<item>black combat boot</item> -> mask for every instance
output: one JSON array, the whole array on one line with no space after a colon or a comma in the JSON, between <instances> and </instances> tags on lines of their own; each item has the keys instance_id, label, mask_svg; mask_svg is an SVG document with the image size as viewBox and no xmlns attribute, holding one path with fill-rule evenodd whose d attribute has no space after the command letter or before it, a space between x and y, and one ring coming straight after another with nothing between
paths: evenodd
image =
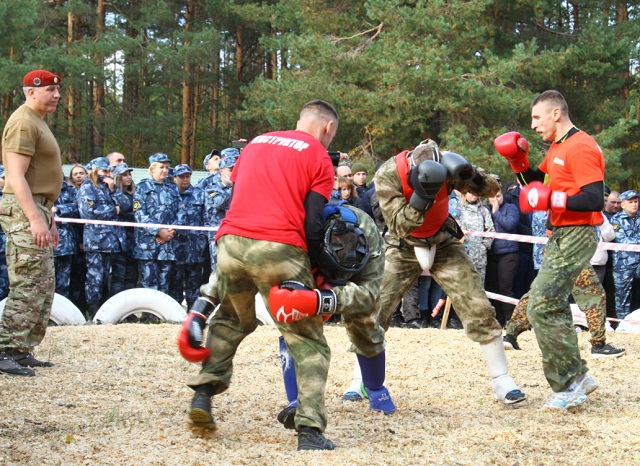
<instances>
[{"instance_id":1,"label":"black combat boot","mask_svg":"<svg viewBox=\"0 0 640 466\"><path fill-rule=\"evenodd\" d=\"M12 375L27 376L35 376L35 372L31 369L27 367L23 367L14 360L12 354L8 352L2 352L0 355L0 373L4 373Z\"/></svg>"}]
</instances>

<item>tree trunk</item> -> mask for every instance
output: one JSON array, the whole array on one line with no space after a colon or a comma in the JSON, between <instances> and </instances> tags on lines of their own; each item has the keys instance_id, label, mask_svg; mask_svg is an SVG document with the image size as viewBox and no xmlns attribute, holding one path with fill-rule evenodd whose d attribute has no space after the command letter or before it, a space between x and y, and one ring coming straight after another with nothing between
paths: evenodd
<instances>
[{"instance_id":1,"label":"tree trunk","mask_svg":"<svg viewBox=\"0 0 640 466\"><path fill-rule=\"evenodd\" d=\"M101 73L98 73L93 81L94 87L93 116L94 120L93 131L93 146L94 152L90 155L93 158L104 154L104 125L105 103L105 98L104 79ZM106 0L98 0L96 14L96 42L99 42L104 34L105 30ZM104 69L104 56L100 51L95 54L96 69Z\"/></svg>"},{"instance_id":2,"label":"tree trunk","mask_svg":"<svg viewBox=\"0 0 640 466\"><path fill-rule=\"evenodd\" d=\"M192 71L191 58L187 56L184 68L184 78L182 82L182 114L180 163L189 163L190 159L193 128L193 96ZM194 15L194 9L195 7L194 0L188 0L186 6L186 10L184 31L189 32L192 26ZM190 43L189 39L185 39L183 44L187 54Z\"/></svg>"},{"instance_id":3,"label":"tree trunk","mask_svg":"<svg viewBox=\"0 0 640 466\"><path fill-rule=\"evenodd\" d=\"M77 138L77 132L75 124L76 118L76 112L75 91L73 86L69 86L67 92L67 111L69 146L69 161L73 163L77 162L79 150L79 142ZM76 17L72 12L68 12L67 17L67 42L70 46L75 40Z\"/></svg>"},{"instance_id":4,"label":"tree trunk","mask_svg":"<svg viewBox=\"0 0 640 466\"><path fill-rule=\"evenodd\" d=\"M244 29L242 25L238 25L236 31L236 73L238 88L236 91L235 102L235 106L236 112L240 107L241 103L240 88L243 82L243 72L244 50ZM239 118L235 118L235 139L242 137L242 126Z\"/></svg>"}]
</instances>

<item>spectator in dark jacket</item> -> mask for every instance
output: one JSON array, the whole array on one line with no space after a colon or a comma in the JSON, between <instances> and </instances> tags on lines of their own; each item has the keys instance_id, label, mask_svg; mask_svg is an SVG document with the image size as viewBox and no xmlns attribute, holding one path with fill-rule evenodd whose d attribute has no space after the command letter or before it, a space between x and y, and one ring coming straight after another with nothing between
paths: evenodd
<instances>
[{"instance_id":1,"label":"spectator in dark jacket","mask_svg":"<svg viewBox=\"0 0 640 466\"><path fill-rule=\"evenodd\" d=\"M510 297L514 297L514 280L518 270L519 257L520 251L518 242L501 239L494 239L488 254L488 260L485 286L486 290ZM517 233L520 216L519 210L515 205L504 202L502 193L498 192L495 197L488 199L491 206L491 214L494 224L497 233ZM496 318L503 327L510 318L515 305L496 300L491 300L496 312Z\"/></svg>"},{"instance_id":2,"label":"spectator in dark jacket","mask_svg":"<svg viewBox=\"0 0 640 466\"><path fill-rule=\"evenodd\" d=\"M341 195L340 201L343 201L354 207L362 209L362 201L359 197L357 192L356 187L348 178L342 177L338 177L338 184Z\"/></svg>"},{"instance_id":3,"label":"spectator in dark jacket","mask_svg":"<svg viewBox=\"0 0 640 466\"><path fill-rule=\"evenodd\" d=\"M519 242L519 261L514 288L515 298L520 299L524 293L528 291L537 273L534 267L533 256L533 248L531 243ZM504 194L504 202L515 205L518 210L520 216L517 230L517 234L532 236L531 219L532 214L524 213L520 213L519 202L521 187L517 184L509 186L513 182L507 182L506 186L507 188Z\"/></svg>"}]
</instances>

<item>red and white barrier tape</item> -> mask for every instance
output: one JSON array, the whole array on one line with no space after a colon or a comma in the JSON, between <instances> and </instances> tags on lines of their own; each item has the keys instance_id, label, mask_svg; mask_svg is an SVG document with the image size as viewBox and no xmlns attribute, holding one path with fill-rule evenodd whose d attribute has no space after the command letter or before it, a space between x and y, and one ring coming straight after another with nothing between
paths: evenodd
<instances>
[{"instance_id":1,"label":"red and white barrier tape","mask_svg":"<svg viewBox=\"0 0 640 466\"><path fill-rule=\"evenodd\" d=\"M128 227L159 228L187 230L210 231L216 232L219 227L192 226L176 225L153 224L149 223L125 222L117 221L97 220L55 217L56 222L66 223L89 224L108 225Z\"/></svg>"},{"instance_id":2,"label":"red and white barrier tape","mask_svg":"<svg viewBox=\"0 0 640 466\"><path fill-rule=\"evenodd\" d=\"M55 217L55 222L65 223L88 224L101 224L128 227L159 228L202 231L217 231L219 227L194 226L174 225L113 221ZM465 234L476 236L487 237L512 241L539 244L544 244L549 240L545 237L540 237L524 235L490 232L481 232L466 230ZM640 245L612 243L608 242L600 242L597 249L603 249L617 251L625 251L640 252Z\"/></svg>"},{"instance_id":3,"label":"red and white barrier tape","mask_svg":"<svg viewBox=\"0 0 640 466\"><path fill-rule=\"evenodd\" d=\"M520 300L491 292L485 291L488 298L491 299L503 302L510 304L517 305ZM625 322L635 324L640 324L640 321L634 320L628 320L615 318L611 318L607 317L606 320L608 321L621 322ZM572 313L574 317L583 317L585 312L581 312L581 314L577 314L572 309Z\"/></svg>"},{"instance_id":4,"label":"red and white barrier tape","mask_svg":"<svg viewBox=\"0 0 640 466\"><path fill-rule=\"evenodd\" d=\"M524 235L490 232L481 232L466 230L465 234L476 236L486 237L520 242L543 244L545 244L549 238ZM599 242L598 247L599 251L603 249L617 251L625 251L640 252L640 244L627 244L604 242Z\"/></svg>"},{"instance_id":5,"label":"red and white barrier tape","mask_svg":"<svg viewBox=\"0 0 640 466\"><path fill-rule=\"evenodd\" d=\"M218 227L189 226L179 225L171 225L144 223L97 220L54 217L57 222L65 223L88 224L101 224L128 227L159 228L186 230L209 231L217 231ZM489 232L464 231L470 235L502 239L520 242L543 244L547 242L547 238L523 235ZM597 249L609 249L617 251L635 251L640 252L640 245L621 244L613 243L600 242ZM519 300L491 292L485 292L488 298L516 305L518 304ZM622 322L622 319L610 318L606 320L613 321ZM623 320L627 322L640 324L640 321L635 321Z\"/></svg>"}]
</instances>

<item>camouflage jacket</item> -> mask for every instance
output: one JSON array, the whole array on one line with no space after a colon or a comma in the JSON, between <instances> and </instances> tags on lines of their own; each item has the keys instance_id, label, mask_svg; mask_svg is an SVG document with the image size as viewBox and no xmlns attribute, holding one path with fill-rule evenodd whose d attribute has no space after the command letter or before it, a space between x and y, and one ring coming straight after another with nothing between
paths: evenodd
<instances>
[{"instance_id":1,"label":"camouflage jacket","mask_svg":"<svg viewBox=\"0 0 640 466\"><path fill-rule=\"evenodd\" d=\"M219 227L226 214L230 205L233 185L226 186L220 178L219 172L214 175L212 180L205 191L205 225L212 227ZM210 232L209 236L212 240L215 236L216 232Z\"/></svg>"},{"instance_id":2,"label":"camouflage jacket","mask_svg":"<svg viewBox=\"0 0 640 466\"><path fill-rule=\"evenodd\" d=\"M112 193L103 182L97 187L87 178L81 186L78 193L78 205L81 219L117 221L116 206L122 205L126 206L129 202L124 195L121 189L117 188ZM122 245L125 241L124 227L104 224L85 224L83 236L84 252L117 252L122 251Z\"/></svg>"},{"instance_id":3,"label":"camouflage jacket","mask_svg":"<svg viewBox=\"0 0 640 466\"><path fill-rule=\"evenodd\" d=\"M76 218L80 217L77 199L77 190L64 180L59 197L54 203L56 210L55 217ZM76 254L78 250L78 239L76 236L76 230L73 223L55 222L59 236L59 242L54 252L54 257Z\"/></svg>"},{"instance_id":4,"label":"camouflage jacket","mask_svg":"<svg viewBox=\"0 0 640 466\"><path fill-rule=\"evenodd\" d=\"M627 244L640 244L640 215L636 214L633 218L623 209L612 217L610 222L615 232L615 242ZM614 251L614 265L626 267L635 267L640 264L640 253L629 251Z\"/></svg>"},{"instance_id":5,"label":"camouflage jacket","mask_svg":"<svg viewBox=\"0 0 640 466\"><path fill-rule=\"evenodd\" d=\"M200 263L204 261L204 251L208 241L208 237L205 231L189 230L183 230L181 229L176 232L176 242L175 251L177 261L185 263ZM178 221L180 225L202 226L204 223L205 194L201 189L191 186L180 194L181 200Z\"/></svg>"},{"instance_id":6,"label":"camouflage jacket","mask_svg":"<svg viewBox=\"0 0 640 466\"><path fill-rule=\"evenodd\" d=\"M420 212L409 205L403 194L402 183L396 165L395 156L385 162L376 173L374 178L376 193L383 216L390 233L396 240L403 239L411 246L425 246L425 242L416 238L411 237L411 233L425 222L425 213ZM481 197L493 197L500 189L498 182L492 176L485 176L483 185L477 189L473 188L463 181L450 178L446 179L447 191L450 195L454 188L464 194L471 192ZM432 245L439 243L452 236L449 232L441 230L433 237L428 239L428 243ZM445 222L449 228L457 228L454 220L450 218L449 222ZM446 198L445 202L450 201Z\"/></svg>"},{"instance_id":7,"label":"camouflage jacket","mask_svg":"<svg viewBox=\"0 0 640 466\"><path fill-rule=\"evenodd\" d=\"M172 225L177 224L180 201L179 191L175 183L160 183L150 177L143 180L138 184L134 198L134 214L136 222L166 225ZM175 239L161 244L156 243L156 237L160 228L156 227L135 228L135 235L134 258L144 260L175 261Z\"/></svg>"},{"instance_id":8,"label":"camouflage jacket","mask_svg":"<svg viewBox=\"0 0 640 466\"><path fill-rule=\"evenodd\" d=\"M482 232L495 232L495 229L491 214L487 208L479 204L464 203L460 202L457 208L459 215L457 220L463 230ZM493 242L492 238L485 237L474 235L467 235L465 238L465 248L468 254L473 258L477 256L486 256L487 250L489 250Z\"/></svg>"}]
</instances>

